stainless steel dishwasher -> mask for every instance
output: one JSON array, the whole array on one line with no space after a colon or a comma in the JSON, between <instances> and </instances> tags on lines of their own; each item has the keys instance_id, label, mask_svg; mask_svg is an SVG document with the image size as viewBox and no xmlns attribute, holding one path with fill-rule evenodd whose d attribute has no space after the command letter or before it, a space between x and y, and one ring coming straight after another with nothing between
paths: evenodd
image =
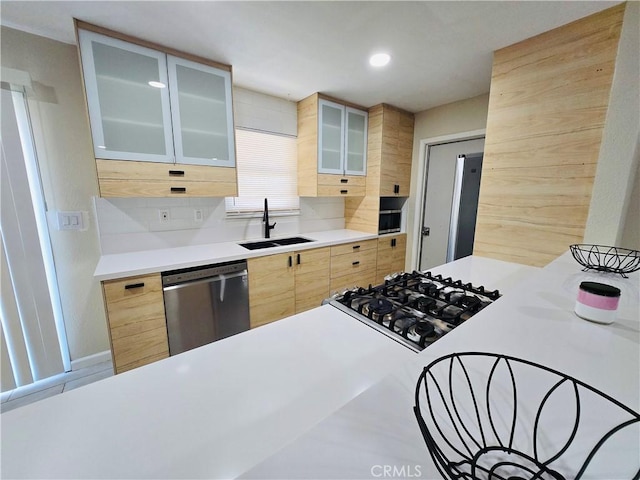
<instances>
[{"instance_id":1,"label":"stainless steel dishwasher","mask_svg":"<svg viewBox=\"0 0 640 480\"><path fill-rule=\"evenodd\" d=\"M163 272L162 279L170 355L174 355L250 329L249 316L247 261L238 261L200 267Z\"/></svg>"}]
</instances>

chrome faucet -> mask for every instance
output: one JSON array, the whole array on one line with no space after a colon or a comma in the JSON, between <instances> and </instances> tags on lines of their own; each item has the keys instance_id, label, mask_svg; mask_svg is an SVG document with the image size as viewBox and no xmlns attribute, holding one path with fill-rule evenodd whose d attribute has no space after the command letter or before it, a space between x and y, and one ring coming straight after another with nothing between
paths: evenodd
<instances>
[{"instance_id":1,"label":"chrome faucet","mask_svg":"<svg viewBox=\"0 0 640 480\"><path fill-rule=\"evenodd\" d=\"M264 200L264 208L263 217L262 221L265 223L265 227L264 234L266 239L270 238L270 230L275 228L276 222L272 225L269 224L269 221L268 202L266 197Z\"/></svg>"}]
</instances>

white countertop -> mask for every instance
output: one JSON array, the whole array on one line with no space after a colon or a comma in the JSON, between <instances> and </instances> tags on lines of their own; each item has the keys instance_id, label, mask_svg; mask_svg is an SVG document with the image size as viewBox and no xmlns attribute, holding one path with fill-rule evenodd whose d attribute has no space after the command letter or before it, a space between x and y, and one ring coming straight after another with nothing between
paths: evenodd
<instances>
[{"instance_id":1,"label":"white countertop","mask_svg":"<svg viewBox=\"0 0 640 480\"><path fill-rule=\"evenodd\" d=\"M241 243L266 240L262 239L245 240L236 242L228 242L150 250L117 254L102 255L95 269L94 277L100 281L205 265L239 260L291 251L299 251L344 243L376 239L379 235L344 229L338 230L306 233L297 235L314 241L290 246L273 247L265 249L249 250L239 245ZM294 235L283 237L274 236L273 239L290 237Z\"/></svg>"},{"instance_id":2,"label":"white countertop","mask_svg":"<svg viewBox=\"0 0 640 480\"><path fill-rule=\"evenodd\" d=\"M450 353L467 351L500 353L535 362L572 376L604 392L636 411L640 411L640 275L638 271L625 280L618 275L582 271L568 252L543 269L530 273L522 282L514 284L507 294L419 354L416 358L404 364L380 382L353 400L276 454L244 474L240 478L287 479L307 478L356 479L381 478L385 465L406 470L397 477L441 478L431 460L412 410L417 380L423 368L437 358ZM612 284L622 290L617 321L610 325L597 324L578 318L573 311L579 283L586 280ZM637 436L616 453L640 464L640 448ZM588 478L620 478L611 470L623 463L610 459ZM570 415L571 406L563 404L555 413ZM455 270L461 265L446 265L435 270ZM581 421L581 429L595 419L593 413L590 419ZM474 258L468 261L479 266L485 260Z\"/></svg>"},{"instance_id":3,"label":"white countertop","mask_svg":"<svg viewBox=\"0 0 640 480\"><path fill-rule=\"evenodd\" d=\"M416 358L417 354L327 304L309 311L21 408L2 414L2 477L11 478L233 478L263 461L403 364ZM440 268L441 273L485 284L487 288L499 288L507 293L517 279L538 269L481 258L468 258Z\"/></svg>"},{"instance_id":4,"label":"white countertop","mask_svg":"<svg viewBox=\"0 0 640 480\"><path fill-rule=\"evenodd\" d=\"M1 472L3 478L233 478L274 453L416 354L329 305L315 309L101 381L1 414Z\"/></svg>"}]
</instances>

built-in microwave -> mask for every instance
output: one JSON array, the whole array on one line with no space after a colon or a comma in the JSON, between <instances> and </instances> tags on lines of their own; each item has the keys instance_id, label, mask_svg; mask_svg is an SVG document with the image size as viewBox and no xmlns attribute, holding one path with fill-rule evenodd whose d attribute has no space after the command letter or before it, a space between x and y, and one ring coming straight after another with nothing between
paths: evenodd
<instances>
[{"instance_id":1,"label":"built-in microwave","mask_svg":"<svg viewBox=\"0 0 640 480\"><path fill-rule=\"evenodd\" d=\"M379 234L392 233L401 231L401 226L402 210L398 209L393 209L391 210L381 210L379 216Z\"/></svg>"}]
</instances>

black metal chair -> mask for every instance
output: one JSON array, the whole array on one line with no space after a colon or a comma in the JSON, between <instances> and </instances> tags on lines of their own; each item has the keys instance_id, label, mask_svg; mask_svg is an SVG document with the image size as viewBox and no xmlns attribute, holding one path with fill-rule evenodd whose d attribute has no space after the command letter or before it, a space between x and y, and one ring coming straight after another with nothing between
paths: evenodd
<instances>
[{"instance_id":1,"label":"black metal chair","mask_svg":"<svg viewBox=\"0 0 640 480\"><path fill-rule=\"evenodd\" d=\"M441 476L450 479L514 480L529 479L553 480L590 478L615 478L640 479L640 415L611 397L582 382L562 373L532 362L504 355L476 352L465 352L443 356L425 367L416 386L414 411L428 450Z\"/></svg>"}]
</instances>

